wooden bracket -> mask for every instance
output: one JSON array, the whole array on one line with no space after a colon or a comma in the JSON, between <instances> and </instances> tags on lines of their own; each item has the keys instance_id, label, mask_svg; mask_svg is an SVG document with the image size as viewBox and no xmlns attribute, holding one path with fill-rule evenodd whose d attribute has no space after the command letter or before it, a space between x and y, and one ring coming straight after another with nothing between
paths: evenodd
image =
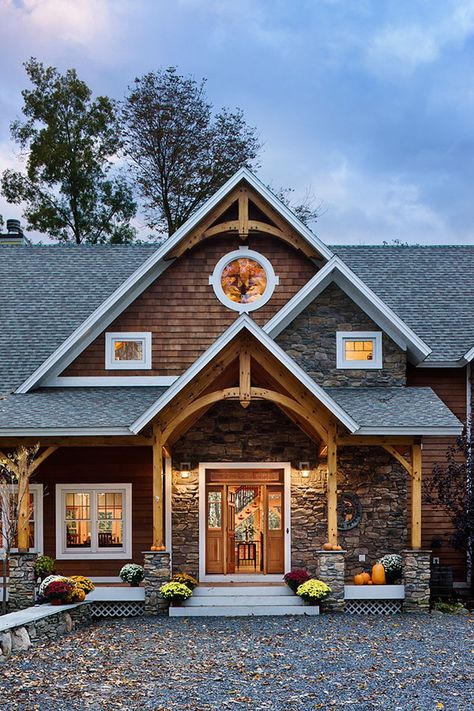
<instances>
[{"instance_id":1,"label":"wooden bracket","mask_svg":"<svg viewBox=\"0 0 474 711\"><path fill-rule=\"evenodd\" d=\"M241 188L239 192L238 206L239 222L239 235L242 240L247 239L249 231L249 207L248 192L246 188Z\"/></svg>"},{"instance_id":2,"label":"wooden bracket","mask_svg":"<svg viewBox=\"0 0 474 711\"><path fill-rule=\"evenodd\" d=\"M239 355L239 397L242 407L247 408L250 403L251 397L251 373L250 354L247 347L243 347Z\"/></svg>"},{"instance_id":3,"label":"wooden bracket","mask_svg":"<svg viewBox=\"0 0 474 711\"><path fill-rule=\"evenodd\" d=\"M413 477L413 467L412 462L409 462L395 447L391 445L386 444L382 445L384 449L400 463L411 477Z\"/></svg>"}]
</instances>

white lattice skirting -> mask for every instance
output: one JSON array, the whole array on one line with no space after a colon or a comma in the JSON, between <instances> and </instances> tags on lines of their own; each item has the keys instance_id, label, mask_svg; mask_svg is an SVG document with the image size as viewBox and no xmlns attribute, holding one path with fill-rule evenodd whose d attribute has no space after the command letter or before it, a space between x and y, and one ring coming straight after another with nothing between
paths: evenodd
<instances>
[{"instance_id":1,"label":"white lattice skirting","mask_svg":"<svg viewBox=\"0 0 474 711\"><path fill-rule=\"evenodd\" d=\"M91 613L93 618L129 617L144 615L144 602L140 601L102 601L100 602L92 602L90 605Z\"/></svg>"},{"instance_id":2,"label":"white lattice skirting","mask_svg":"<svg viewBox=\"0 0 474 711\"><path fill-rule=\"evenodd\" d=\"M402 600L345 600L344 613L353 615L358 614L383 614L385 615L398 614L402 612Z\"/></svg>"}]
</instances>

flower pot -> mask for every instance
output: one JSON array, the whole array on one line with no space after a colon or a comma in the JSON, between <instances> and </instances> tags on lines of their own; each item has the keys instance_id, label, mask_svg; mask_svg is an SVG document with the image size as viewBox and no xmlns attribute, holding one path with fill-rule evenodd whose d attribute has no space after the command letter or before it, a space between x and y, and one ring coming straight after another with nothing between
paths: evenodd
<instances>
[{"instance_id":1,"label":"flower pot","mask_svg":"<svg viewBox=\"0 0 474 711\"><path fill-rule=\"evenodd\" d=\"M131 582L129 583L130 587L139 587L140 585L140 583L135 582Z\"/></svg>"},{"instance_id":2,"label":"flower pot","mask_svg":"<svg viewBox=\"0 0 474 711\"><path fill-rule=\"evenodd\" d=\"M183 601L181 600L173 600L172 602L172 606L175 607L181 607Z\"/></svg>"},{"instance_id":3,"label":"flower pot","mask_svg":"<svg viewBox=\"0 0 474 711\"><path fill-rule=\"evenodd\" d=\"M304 602L308 605L315 606L319 605L319 600L314 598L312 598L307 600Z\"/></svg>"},{"instance_id":4,"label":"flower pot","mask_svg":"<svg viewBox=\"0 0 474 711\"><path fill-rule=\"evenodd\" d=\"M65 602L61 599L51 599L50 601L51 605L55 605L56 606L65 604Z\"/></svg>"}]
</instances>

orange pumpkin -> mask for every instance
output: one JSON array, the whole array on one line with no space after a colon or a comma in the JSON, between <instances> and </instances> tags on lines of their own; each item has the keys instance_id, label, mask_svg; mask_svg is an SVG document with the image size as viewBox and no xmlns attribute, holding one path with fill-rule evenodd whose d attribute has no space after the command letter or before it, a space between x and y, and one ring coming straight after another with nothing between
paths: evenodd
<instances>
[{"instance_id":1,"label":"orange pumpkin","mask_svg":"<svg viewBox=\"0 0 474 711\"><path fill-rule=\"evenodd\" d=\"M370 580L366 583L369 585L373 585L373 581L371 580Z\"/></svg>"},{"instance_id":2,"label":"orange pumpkin","mask_svg":"<svg viewBox=\"0 0 474 711\"><path fill-rule=\"evenodd\" d=\"M152 545L150 549L152 551L157 551L158 549L158 547L154 545Z\"/></svg>"},{"instance_id":3,"label":"orange pumpkin","mask_svg":"<svg viewBox=\"0 0 474 711\"><path fill-rule=\"evenodd\" d=\"M342 549L343 548L339 545L335 545L334 547L333 545L333 550L337 551L341 551Z\"/></svg>"},{"instance_id":4,"label":"orange pumpkin","mask_svg":"<svg viewBox=\"0 0 474 711\"><path fill-rule=\"evenodd\" d=\"M376 563L372 569L372 579L373 583L377 585L386 584L385 569L381 563Z\"/></svg>"},{"instance_id":5,"label":"orange pumpkin","mask_svg":"<svg viewBox=\"0 0 474 711\"><path fill-rule=\"evenodd\" d=\"M360 575L362 575L364 584L367 584L369 582L370 578L370 577L369 573L365 572L364 572Z\"/></svg>"},{"instance_id":6,"label":"orange pumpkin","mask_svg":"<svg viewBox=\"0 0 474 711\"><path fill-rule=\"evenodd\" d=\"M322 547L324 551L325 550L328 551L332 551L333 549L333 545L330 543L324 543Z\"/></svg>"},{"instance_id":7,"label":"orange pumpkin","mask_svg":"<svg viewBox=\"0 0 474 711\"><path fill-rule=\"evenodd\" d=\"M354 577L354 583L357 585L363 585L364 583L364 579L362 574L356 574Z\"/></svg>"}]
</instances>

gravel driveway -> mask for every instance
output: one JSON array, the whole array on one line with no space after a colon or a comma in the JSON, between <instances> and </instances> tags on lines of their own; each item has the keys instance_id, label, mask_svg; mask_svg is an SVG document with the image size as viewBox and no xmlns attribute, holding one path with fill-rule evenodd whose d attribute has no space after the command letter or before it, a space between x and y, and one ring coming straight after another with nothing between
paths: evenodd
<instances>
[{"instance_id":1,"label":"gravel driveway","mask_svg":"<svg viewBox=\"0 0 474 711\"><path fill-rule=\"evenodd\" d=\"M99 622L55 643L45 644L12 659L0 668L0 709L40 710L121 709L185 710L264 709L285 710L328 709L408 711L452 710L467 711L474 708L474 617L443 616L439 617L417 616L365 617L329 616L303 618L177 619L140 618Z\"/></svg>"}]
</instances>

